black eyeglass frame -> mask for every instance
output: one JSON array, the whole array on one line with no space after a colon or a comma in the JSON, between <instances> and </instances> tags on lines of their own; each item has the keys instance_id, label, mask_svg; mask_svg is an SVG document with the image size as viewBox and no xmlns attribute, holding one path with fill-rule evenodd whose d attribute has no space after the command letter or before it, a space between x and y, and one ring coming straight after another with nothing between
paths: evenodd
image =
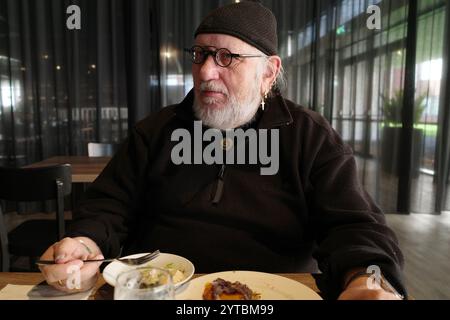
<instances>
[{"instance_id":1,"label":"black eyeglass frame","mask_svg":"<svg viewBox=\"0 0 450 320\"><path fill-rule=\"evenodd\" d=\"M209 50L204 47L200 46L192 46L194 47L184 49L185 52L190 53L191 57L191 61L195 64L202 64L207 60L209 55L211 55L216 65L224 68L228 67L232 64L233 60L233 58L247 58L266 57L265 55L245 54L240 54L232 53L229 49L225 48L220 48L216 50ZM218 60L218 53L221 51L225 51L230 58L230 62L226 65L221 65ZM201 49L203 53L203 57L202 61L198 62L195 61L194 52L195 48L199 48Z\"/></svg>"}]
</instances>

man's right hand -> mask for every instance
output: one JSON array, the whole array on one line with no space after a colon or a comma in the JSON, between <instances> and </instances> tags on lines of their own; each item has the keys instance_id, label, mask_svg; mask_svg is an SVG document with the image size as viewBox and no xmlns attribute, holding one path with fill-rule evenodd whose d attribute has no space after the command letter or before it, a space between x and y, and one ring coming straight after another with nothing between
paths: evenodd
<instances>
[{"instance_id":1,"label":"man's right hand","mask_svg":"<svg viewBox=\"0 0 450 320\"><path fill-rule=\"evenodd\" d=\"M39 267L48 284L59 290L67 292L72 292L85 291L91 289L95 284L98 278L101 262L95 262L83 263L82 260L91 259L102 259L104 258L98 246L91 239L84 237L78 237L74 238L65 238L49 247L41 257L40 260L55 260L58 264L50 265L41 265ZM73 279L77 280L74 283Z\"/></svg>"}]
</instances>

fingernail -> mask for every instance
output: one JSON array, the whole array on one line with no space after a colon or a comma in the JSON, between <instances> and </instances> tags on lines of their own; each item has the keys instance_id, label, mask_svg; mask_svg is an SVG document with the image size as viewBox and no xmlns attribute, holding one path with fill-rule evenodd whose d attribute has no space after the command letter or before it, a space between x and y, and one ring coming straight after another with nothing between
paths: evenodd
<instances>
[{"instance_id":1,"label":"fingernail","mask_svg":"<svg viewBox=\"0 0 450 320\"><path fill-rule=\"evenodd\" d=\"M56 262L57 260L57 262L64 259L65 258L65 254L60 254L62 255L58 255L55 259Z\"/></svg>"}]
</instances>

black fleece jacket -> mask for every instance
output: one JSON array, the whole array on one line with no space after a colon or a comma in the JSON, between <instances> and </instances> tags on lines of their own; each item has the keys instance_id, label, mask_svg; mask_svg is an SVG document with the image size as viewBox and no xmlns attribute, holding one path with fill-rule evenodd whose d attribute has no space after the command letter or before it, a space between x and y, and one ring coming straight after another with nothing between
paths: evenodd
<instances>
[{"instance_id":1,"label":"black fleece jacket","mask_svg":"<svg viewBox=\"0 0 450 320\"><path fill-rule=\"evenodd\" d=\"M167 107L143 120L135 126L121 148L94 183L90 186L74 217L68 236L88 236L96 242L106 256L116 256L122 246L125 253L146 252L155 249L184 256L193 262L197 272L203 273L230 270L250 270L270 272L316 272L317 265L322 273L318 287L327 298L335 299L342 290L343 276L352 268L378 265L385 276L401 294L406 294L401 273L403 258L394 234L386 225L383 214L360 184L352 151L322 116L278 96L271 98L253 126L257 129L278 129L280 140L280 167L277 175L269 176L260 175L260 165L227 165L223 178L224 186L219 203L213 204L221 165L175 165L171 160L171 151L176 142L171 141L172 132L179 128L193 129L192 92L180 104Z\"/></svg>"}]
</instances>

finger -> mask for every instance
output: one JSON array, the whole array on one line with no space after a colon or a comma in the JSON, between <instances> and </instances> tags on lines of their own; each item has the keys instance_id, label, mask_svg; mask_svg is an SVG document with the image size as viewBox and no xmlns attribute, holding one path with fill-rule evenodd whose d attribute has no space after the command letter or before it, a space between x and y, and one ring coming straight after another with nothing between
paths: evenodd
<instances>
[{"instance_id":1,"label":"finger","mask_svg":"<svg viewBox=\"0 0 450 320\"><path fill-rule=\"evenodd\" d=\"M95 256L100 254L102 253L96 250L92 250L91 246L90 246L86 243L86 239L73 238L76 240L84 247L85 251L88 255L86 258L87 259L94 259Z\"/></svg>"},{"instance_id":2,"label":"finger","mask_svg":"<svg viewBox=\"0 0 450 320\"><path fill-rule=\"evenodd\" d=\"M65 263L71 260L72 254L76 249L77 247L76 243L69 238L66 238L58 242L53 245L53 259L58 263L64 264Z\"/></svg>"},{"instance_id":3,"label":"finger","mask_svg":"<svg viewBox=\"0 0 450 320\"><path fill-rule=\"evenodd\" d=\"M72 257L76 257L78 259L85 260L90 258L90 254L85 248L82 244L78 243L76 248L72 253Z\"/></svg>"},{"instance_id":4,"label":"finger","mask_svg":"<svg viewBox=\"0 0 450 320\"><path fill-rule=\"evenodd\" d=\"M82 268L78 268L78 265L72 268L68 268L67 274L67 278L63 280L59 280L51 284L55 287L60 290L68 292L83 291L88 289L92 287L95 283L97 279L100 265L101 263L85 263ZM103 259L103 255L95 256L95 259Z\"/></svg>"},{"instance_id":5,"label":"finger","mask_svg":"<svg viewBox=\"0 0 450 320\"><path fill-rule=\"evenodd\" d=\"M57 269L57 267L63 267L60 265L54 265L57 272L53 273L54 277L51 280L57 279L57 281L67 279L71 275L77 272L80 272L81 281L85 281L85 280L89 279L97 273L102 262L94 262L84 263L79 260L74 260L65 264L65 269ZM104 259L103 255L99 255L94 257L96 259Z\"/></svg>"},{"instance_id":6,"label":"finger","mask_svg":"<svg viewBox=\"0 0 450 320\"><path fill-rule=\"evenodd\" d=\"M83 260L85 257L82 250L79 249L81 244L77 241L71 238L65 238L54 245L54 260L58 263L64 264L72 260L78 259Z\"/></svg>"},{"instance_id":7,"label":"finger","mask_svg":"<svg viewBox=\"0 0 450 320\"><path fill-rule=\"evenodd\" d=\"M49 284L55 282L61 281L66 279L71 272L71 269L76 268L81 270L83 266L83 262L80 260L73 260L64 264L58 264L46 266L41 266L41 270L46 280Z\"/></svg>"}]
</instances>

